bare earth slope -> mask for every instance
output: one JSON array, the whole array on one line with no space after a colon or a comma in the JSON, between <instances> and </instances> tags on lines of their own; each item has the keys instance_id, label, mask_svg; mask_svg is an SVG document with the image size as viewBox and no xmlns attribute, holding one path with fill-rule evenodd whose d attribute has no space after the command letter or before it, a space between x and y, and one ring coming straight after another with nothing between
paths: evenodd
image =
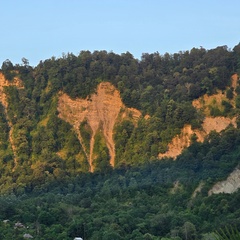
<instances>
[{"instance_id":1,"label":"bare earth slope","mask_svg":"<svg viewBox=\"0 0 240 240\"><path fill-rule=\"evenodd\" d=\"M13 81L10 81L6 80L6 79L2 73L0 71L0 101L1 103L5 108L6 109L8 105L6 97L6 94L4 92L4 87L11 86L15 86L19 88L23 88L23 85L21 80L17 78L14 78Z\"/></svg>"},{"instance_id":2,"label":"bare earth slope","mask_svg":"<svg viewBox=\"0 0 240 240\"><path fill-rule=\"evenodd\" d=\"M170 157L175 159L176 157L182 153L183 149L184 149L190 146L191 142L191 137L192 137L194 133L197 137L197 141L202 142L203 142L205 137L212 131L215 130L216 132L220 132L225 129L231 124L236 127L236 118L230 119L231 118L219 117L206 117L202 125L202 130L192 130L191 125L187 125L182 129L181 134L178 135L172 139L171 143L169 143L168 147L168 151L165 153L157 155L160 159L164 157Z\"/></svg>"},{"instance_id":3,"label":"bare earth slope","mask_svg":"<svg viewBox=\"0 0 240 240\"><path fill-rule=\"evenodd\" d=\"M15 150L15 148L12 136L13 128L11 121L9 120L7 106L8 108L8 104L6 95L4 92L4 87L12 86L16 86L18 88L23 88L23 84L21 80L17 78L14 78L13 81L8 81L0 71L0 102L3 106L5 111L6 118L10 129L9 136L9 140L11 144L13 150L14 156L15 168L17 164L17 156Z\"/></svg>"},{"instance_id":4,"label":"bare earth slope","mask_svg":"<svg viewBox=\"0 0 240 240\"><path fill-rule=\"evenodd\" d=\"M206 94L197 99L195 99L192 103L193 106L197 109L201 109L207 117L208 116L210 115L210 111L209 106L217 106L218 108L222 108L222 104L221 104L223 100L228 101L229 101L226 96L226 91L223 92L219 90L216 94L210 95L210 96ZM234 91L233 92L235 98L237 94L235 91L238 85L238 80L239 78L237 74L233 74L231 78L231 87ZM235 103L234 98L231 102L231 103L234 107Z\"/></svg>"},{"instance_id":5,"label":"bare earth slope","mask_svg":"<svg viewBox=\"0 0 240 240\"><path fill-rule=\"evenodd\" d=\"M198 136L196 141L203 142L205 137L212 131L220 132L225 129L231 124L236 128L236 117L232 118L232 119L224 117L209 117L209 111L208 106L212 104L212 103L216 104L221 105L222 100L226 100L226 92L220 92L211 96L205 95L193 101L192 103L195 108L200 109L204 112L206 116L203 122L202 126L202 130L192 130L191 125L185 125L180 134L174 137L168 145L168 151L162 154L159 154L158 157L160 159L166 157L170 157L174 159L181 154L184 149L190 146L191 142L191 137L194 135ZM238 75L234 74L232 77L232 82L231 87L235 90L238 85Z\"/></svg>"},{"instance_id":6,"label":"bare earth slope","mask_svg":"<svg viewBox=\"0 0 240 240\"><path fill-rule=\"evenodd\" d=\"M77 133L80 142L84 150L86 156L88 160L90 167L90 171L93 171L93 159L94 161L93 152L93 148L95 139L95 135L98 130L102 130L107 146L109 150L110 158L110 164L114 167L115 151L115 145L113 139L113 129L118 117L120 116L120 120L131 115L133 119L137 119L142 115L138 110L125 107L120 97L120 93L114 86L107 82L99 83L96 94L91 95L90 99L76 99L72 100L67 94L60 93L59 98L58 109L59 113L59 117L72 125ZM87 121L92 131L90 143L90 149L89 154L84 144L79 127L83 121Z\"/></svg>"},{"instance_id":7,"label":"bare earth slope","mask_svg":"<svg viewBox=\"0 0 240 240\"><path fill-rule=\"evenodd\" d=\"M210 191L209 189L208 195L223 193L232 193L236 191L240 188L240 171L239 169L235 169L228 177L226 180L219 182L214 185Z\"/></svg>"}]
</instances>

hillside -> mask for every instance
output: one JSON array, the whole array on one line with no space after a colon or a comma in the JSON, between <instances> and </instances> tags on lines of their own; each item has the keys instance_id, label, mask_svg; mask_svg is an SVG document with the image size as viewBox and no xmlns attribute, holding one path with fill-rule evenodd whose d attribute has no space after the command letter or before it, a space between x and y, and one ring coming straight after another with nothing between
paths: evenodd
<instances>
[{"instance_id":1,"label":"hillside","mask_svg":"<svg viewBox=\"0 0 240 240\"><path fill-rule=\"evenodd\" d=\"M23 166L29 176L24 183L20 181L22 186L28 185L30 178L32 183L43 182L44 178L57 178L63 175L73 176L82 172L102 171L114 167L139 165L149 160L160 159L164 157L176 158L185 149L190 146L194 138L198 141L203 143L212 131L219 133L226 129L231 125L236 128L240 104L238 95L240 87L238 81L238 45L231 52L225 46L207 51L202 48L170 55L150 54L143 54L141 61L136 60L129 52L119 55L104 51L96 52L83 51L77 56L69 54L58 59L54 58L42 61L34 68L28 65L28 61L24 61L22 65L13 66L9 59L2 64L1 83L2 123L8 125L8 132L4 132L1 137L5 143L2 147L3 168L3 176L7 176L14 172L17 187Z\"/></svg>"},{"instance_id":2,"label":"hillside","mask_svg":"<svg viewBox=\"0 0 240 240\"><path fill-rule=\"evenodd\" d=\"M13 232L21 240L26 233L33 235L38 239L57 239L71 239L79 235L92 239L186 239L186 234L193 239L211 239L212 233L217 227L239 222L239 210L236 204L239 197L238 174L240 142L239 116L240 112L240 44L231 50L224 46L209 50L201 48L173 54L145 53L139 61L128 52L119 55L112 52L100 51L83 51L77 56L69 53L60 58L53 57L41 62L35 67L28 66L28 61L14 65L8 60L3 62L0 75L0 199L1 213L0 238L7 239ZM25 229L13 230L16 220L30 225L29 232Z\"/></svg>"},{"instance_id":3,"label":"hillside","mask_svg":"<svg viewBox=\"0 0 240 240\"><path fill-rule=\"evenodd\" d=\"M231 83L230 87L233 91L233 96L230 101L226 96L226 91L220 91L217 93L210 96L207 93L198 99L195 99L191 104L197 109L203 111L206 116L203 121L201 128L193 130L190 125L185 125L181 131L181 133L173 138L171 142L168 145L168 149L166 153L160 154L158 156L160 159L166 157L171 157L175 159L177 156L181 154L184 149L190 146L192 137L196 135L196 140L202 143L212 130L213 131L220 132L226 129L230 124L236 128L237 126L236 121L236 117L231 118L223 117L224 116L218 117L210 117L210 110L214 104L218 108L224 108L221 103L225 100L234 104L237 96L236 89L239 85L238 80L239 78L237 74L233 74L231 78Z\"/></svg>"},{"instance_id":4,"label":"hillside","mask_svg":"<svg viewBox=\"0 0 240 240\"><path fill-rule=\"evenodd\" d=\"M120 123L126 118L136 122L142 114L138 110L125 107L121 99L119 93L110 83L106 82L98 85L96 93L91 95L88 99L78 99L72 100L68 95L64 94L60 94L58 104L59 117L65 121L71 124L75 130L78 136L79 141L84 150L85 155L88 160L90 167L90 171L93 172L94 168L93 166L94 156L93 157L94 149L95 139L97 131L102 131L109 152L110 158L110 164L113 168L115 164L115 144L113 138L113 130L115 125L117 121ZM80 127L84 120L85 122L83 127L86 128L90 127L90 139L85 139L88 143L85 144L82 135ZM86 147L89 146L89 149Z\"/></svg>"}]
</instances>

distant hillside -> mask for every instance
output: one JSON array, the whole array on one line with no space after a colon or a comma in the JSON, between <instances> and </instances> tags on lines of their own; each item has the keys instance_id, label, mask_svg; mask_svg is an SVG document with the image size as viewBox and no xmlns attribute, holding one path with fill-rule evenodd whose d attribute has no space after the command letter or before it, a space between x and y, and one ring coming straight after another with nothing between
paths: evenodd
<instances>
[{"instance_id":1,"label":"distant hillside","mask_svg":"<svg viewBox=\"0 0 240 240\"><path fill-rule=\"evenodd\" d=\"M205 240L214 239L216 231L221 232L240 231L239 201L240 197L239 183L240 135L240 87L239 83L240 69L240 44L231 50L224 46L209 50L202 48L194 48L189 51L172 54L143 54L141 60L134 59L130 52L119 55L112 52L100 51L83 51L77 56L69 53L57 59L53 57L41 62L34 68L29 65L27 59L23 58L23 63L14 66L9 59L2 63L0 75L0 239L22 239L32 237L37 240L48 239L70 240L78 236L88 239L114 240L131 239L182 240L186 239Z\"/></svg>"},{"instance_id":2,"label":"distant hillside","mask_svg":"<svg viewBox=\"0 0 240 240\"><path fill-rule=\"evenodd\" d=\"M33 188L39 184L66 176L72 176L90 171L109 171L112 167L135 166L149 161L166 157L175 158L179 155L196 140L203 143L207 140L211 131L222 132L231 125L238 130L238 116L240 108L239 97L240 90L238 73L239 73L240 46L238 45L231 51L225 46L210 50L194 48L190 51L160 55L159 53L143 54L141 61L134 59L129 52L119 55L111 52L101 51L90 52L84 50L77 56L70 54L65 55L61 58L52 58L41 62L33 69L24 58L23 64L13 66L9 60L3 61L0 78L1 119L0 148L2 161L0 167L1 171L0 186L1 191L5 191L9 188Z\"/></svg>"}]
</instances>

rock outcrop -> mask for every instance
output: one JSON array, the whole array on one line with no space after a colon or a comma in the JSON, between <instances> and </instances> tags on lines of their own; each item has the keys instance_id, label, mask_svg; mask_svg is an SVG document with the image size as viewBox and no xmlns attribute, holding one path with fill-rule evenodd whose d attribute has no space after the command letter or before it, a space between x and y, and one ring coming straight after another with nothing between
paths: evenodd
<instances>
[{"instance_id":1,"label":"rock outcrop","mask_svg":"<svg viewBox=\"0 0 240 240\"><path fill-rule=\"evenodd\" d=\"M72 125L76 132L79 140L83 148L89 163L90 171L94 170L93 164L94 158L93 154L93 150L95 139L96 132L100 130L102 131L109 151L110 157L110 164L114 167L115 151L115 145L113 139L113 130L117 119L123 119L130 116L133 120L137 120L141 115L140 111L130 108L125 107L121 99L119 91L111 84L107 82L103 82L99 84L97 89L96 94L92 94L89 99L71 99L67 94L61 93L59 95L58 109L59 113L59 117ZM87 122L91 129L90 149L88 150L84 143L79 127L83 120Z\"/></svg>"},{"instance_id":2,"label":"rock outcrop","mask_svg":"<svg viewBox=\"0 0 240 240\"><path fill-rule=\"evenodd\" d=\"M225 193L229 193L230 194L236 192L240 187L240 169L235 169L228 177L225 181L222 181L217 183L209 190L208 194L209 196L213 194Z\"/></svg>"},{"instance_id":3,"label":"rock outcrop","mask_svg":"<svg viewBox=\"0 0 240 240\"><path fill-rule=\"evenodd\" d=\"M12 136L13 129L13 125L8 116L8 106L7 97L4 91L4 87L13 86L15 86L20 89L21 88L23 88L23 84L21 80L19 78L15 77L12 81L8 81L2 73L0 71L0 103L3 105L6 117L10 131L9 132L9 140L12 147L13 152L14 156L14 164L15 162L14 169L17 165L17 159L16 148L15 148Z\"/></svg>"}]
</instances>

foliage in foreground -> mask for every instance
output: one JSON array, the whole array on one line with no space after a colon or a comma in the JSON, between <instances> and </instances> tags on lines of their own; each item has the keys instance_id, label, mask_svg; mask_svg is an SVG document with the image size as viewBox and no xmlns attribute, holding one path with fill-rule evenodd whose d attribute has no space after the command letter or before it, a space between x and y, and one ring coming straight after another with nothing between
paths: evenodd
<instances>
[{"instance_id":1,"label":"foliage in foreground","mask_svg":"<svg viewBox=\"0 0 240 240\"><path fill-rule=\"evenodd\" d=\"M221 230L217 231L215 235L216 239L217 240L239 240L240 238L240 231L239 233L238 229L231 227L226 226L224 229L219 229Z\"/></svg>"},{"instance_id":2,"label":"foliage in foreground","mask_svg":"<svg viewBox=\"0 0 240 240\"><path fill-rule=\"evenodd\" d=\"M59 239L69 240L81 235L85 239L190 239L212 239L215 230L228 225L236 225L239 231L240 221L240 213L238 205L240 198L240 191L230 194L223 194L208 196L208 191L216 180L224 179L238 163L239 155L239 149L233 148L231 152L225 152L221 158L213 160L198 157L198 164L190 162L196 148L192 147L180 158L176 161L152 161L136 167L126 167L108 171L104 173L100 172L81 174L74 178L67 178L35 187L32 191L25 189L25 193L0 196L0 214L1 218L0 229L0 239L9 239L13 236L17 239L23 239L23 234L28 233L38 240L48 239L53 240ZM210 156L211 145L198 144L199 155L204 150L206 155ZM201 192L192 197L194 191L200 182L204 182ZM26 228L13 228L16 222L21 222ZM216 141L224 138L215 136Z\"/></svg>"}]
</instances>

